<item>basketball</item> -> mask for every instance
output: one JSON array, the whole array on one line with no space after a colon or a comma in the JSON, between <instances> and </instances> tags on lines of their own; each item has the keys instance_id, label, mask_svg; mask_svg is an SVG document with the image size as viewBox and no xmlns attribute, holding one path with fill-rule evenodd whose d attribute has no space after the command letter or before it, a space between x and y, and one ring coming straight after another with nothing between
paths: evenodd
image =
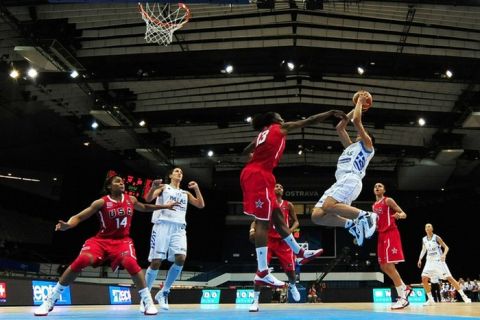
<instances>
[{"instance_id":1,"label":"basketball","mask_svg":"<svg viewBox=\"0 0 480 320\"><path fill-rule=\"evenodd\" d=\"M372 95L368 92L364 90L359 90L361 91L356 92L352 98L352 101L354 105L356 105L359 95L364 93L367 95L366 104L365 103L362 107L363 111L367 111L372 105L373 103L373 99Z\"/></svg>"}]
</instances>

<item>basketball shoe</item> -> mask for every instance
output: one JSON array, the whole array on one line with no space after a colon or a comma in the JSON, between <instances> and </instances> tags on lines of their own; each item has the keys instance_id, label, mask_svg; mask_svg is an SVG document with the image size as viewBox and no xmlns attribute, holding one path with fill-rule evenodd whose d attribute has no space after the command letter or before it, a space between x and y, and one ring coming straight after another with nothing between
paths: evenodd
<instances>
[{"instance_id":1,"label":"basketball shoe","mask_svg":"<svg viewBox=\"0 0 480 320\"><path fill-rule=\"evenodd\" d=\"M249 312L258 312L259 310L259 305L258 301L253 301L249 308Z\"/></svg>"},{"instance_id":2,"label":"basketball shoe","mask_svg":"<svg viewBox=\"0 0 480 320\"><path fill-rule=\"evenodd\" d=\"M258 270L254 278L254 283L257 285L266 285L274 287L281 287L285 286L285 282L279 280L270 273L268 269L260 272Z\"/></svg>"},{"instance_id":3,"label":"basketball shoe","mask_svg":"<svg viewBox=\"0 0 480 320\"><path fill-rule=\"evenodd\" d=\"M396 310L405 308L406 307L410 304L408 300L404 298L398 298L396 302L391 307L392 310Z\"/></svg>"},{"instance_id":4,"label":"basketball shoe","mask_svg":"<svg viewBox=\"0 0 480 320\"><path fill-rule=\"evenodd\" d=\"M39 307L38 306L34 312L35 317L36 316L47 316L49 312L51 312L54 308L56 302L59 298L60 297L60 293L56 290L55 289L51 291L51 292Z\"/></svg>"},{"instance_id":5,"label":"basketball shoe","mask_svg":"<svg viewBox=\"0 0 480 320\"><path fill-rule=\"evenodd\" d=\"M376 230L377 222L378 215L376 213L372 212L368 212L367 214L358 219L358 223L364 228L364 236L367 240L368 239L372 237Z\"/></svg>"},{"instance_id":6,"label":"basketball shoe","mask_svg":"<svg viewBox=\"0 0 480 320\"><path fill-rule=\"evenodd\" d=\"M291 295L291 296L295 302L299 302L301 298L300 294L295 284L289 284L288 289Z\"/></svg>"},{"instance_id":7,"label":"basketball shoe","mask_svg":"<svg viewBox=\"0 0 480 320\"><path fill-rule=\"evenodd\" d=\"M302 248L297 255L296 255L298 259L297 262L299 265L303 265L307 264L307 263L323 254L324 249L312 250L305 250Z\"/></svg>"},{"instance_id":8,"label":"basketball shoe","mask_svg":"<svg viewBox=\"0 0 480 320\"><path fill-rule=\"evenodd\" d=\"M355 239L356 245L361 246L363 245L364 239L364 227L359 220L358 222L354 220L354 224L348 229L349 233L352 234Z\"/></svg>"},{"instance_id":9,"label":"basketball shoe","mask_svg":"<svg viewBox=\"0 0 480 320\"><path fill-rule=\"evenodd\" d=\"M144 306L144 314L147 315L154 315L158 314L158 312L157 308L156 308L153 300L149 294L146 298L142 299L142 302L141 302Z\"/></svg>"},{"instance_id":10,"label":"basketball shoe","mask_svg":"<svg viewBox=\"0 0 480 320\"><path fill-rule=\"evenodd\" d=\"M169 310L168 297L169 291L164 291L162 288L155 296L155 300L158 301L159 305L162 310Z\"/></svg>"}]
</instances>

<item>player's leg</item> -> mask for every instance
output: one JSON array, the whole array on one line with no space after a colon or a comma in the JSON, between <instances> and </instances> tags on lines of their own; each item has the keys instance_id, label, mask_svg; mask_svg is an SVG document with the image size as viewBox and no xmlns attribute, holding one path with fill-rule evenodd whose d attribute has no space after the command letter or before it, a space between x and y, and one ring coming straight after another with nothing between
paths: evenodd
<instances>
[{"instance_id":1,"label":"player's leg","mask_svg":"<svg viewBox=\"0 0 480 320\"><path fill-rule=\"evenodd\" d=\"M303 258L301 264L305 264L314 259L318 257L323 253L323 249L311 250L305 250L301 248L288 227L284 219L283 213L279 207L275 207L272 212L272 221L275 227L275 229L280 235L285 242L291 249L295 255L299 258Z\"/></svg>"},{"instance_id":2,"label":"player's leg","mask_svg":"<svg viewBox=\"0 0 480 320\"><path fill-rule=\"evenodd\" d=\"M56 302L64 291L78 276L83 269L88 266L93 265L97 262L94 257L103 257L103 251L98 241L93 238L89 238L84 244L79 255L64 272L55 286L50 292L44 302L39 307L35 309L34 314L37 316L45 316L52 311Z\"/></svg>"},{"instance_id":3,"label":"player's leg","mask_svg":"<svg viewBox=\"0 0 480 320\"><path fill-rule=\"evenodd\" d=\"M151 290L156 279L158 275L159 269L163 260L166 259L166 255L168 251L168 247L170 239L170 228L169 224L165 223L153 224L150 242L150 249L148 259L150 263L149 267L147 268L145 276L147 286L151 292Z\"/></svg>"},{"instance_id":4,"label":"player's leg","mask_svg":"<svg viewBox=\"0 0 480 320\"><path fill-rule=\"evenodd\" d=\"M427 300L424 304L424 306L428 306L436 304L435 303L431 292L431 288L429 284L429 281L432 275L431 276L431 272L424 272L426 271L422 272L422 284L427 296ZM425 269L427 266L426 264Z\"/></svg>"},{"instance_id":5,"label":"player's leg","mask_svg":"<svg viewBox=\"0 0 480 320\"><path fill-rule=\"evenodd\" d=\"M457 280L455 279L450 275L446 277L449 282L455 289L460 295L465 303L471 303L471 299L467 297Z\"/></svg>"},{"instance_id":6,"label":"player's leg","mask_svg":"<svg viewBox=\"0 0 480 320\"><path fill-rule=\"evenodd\" d=\"M278 259L281 266L288 278L288 289L294 301L300 301L300 294L296 286L295 263L295 257L290 247L284 242L278 242L275 248L274 254Z\"/></svg>"},{"instance_id":7,"label":"player's leg","mask_svg":"<svg viewBox=\"0 0 480 320\"><path fill-rule=\"evenodd\" d=\"M171 288L180 275L183 269L184 264L186 259L187 247L187 242L185 226L183 225L172 225L172 234L170 238L169 251L169 255L174 255L174 258L168 257L171 262L172 259L174 263L170 267L165 280L164 285L160 291L155 295L155 299L159 302L161 309L165 310L169 310L168 300L168 296Z\"/></svg>"},{"instance_id":8,"label":"player's leg","mask_svg":"<svg viewBox=\"0 0 480 320\"><path fill-rule=\"evenodd\" d=\"M358 209L350 205L360 194L362 187L361 179L347 176L339 180L327 190L314 207L311 219L316 224L328 226L343 227L347 229L355 238L358 245L362 245L364 238L370 238L376 230L376 214Z\"/></svg>"},{"instance_id":9,"label":"player's leg","mask_svg":"<svg viewBox=\"0 0 480 320\"><path fill-rule=\"evenodd\" d=\"M136 259L131 256L125 256L121 263L124 268L129 272L134 283L136 288L139 288L138 292L140 296L140 302L143 307L143 313L146 315L156 315L158 312L152 299L150 291L147 286L143 272L141 268L138 264Z\"/></svg>"}]
</instances>

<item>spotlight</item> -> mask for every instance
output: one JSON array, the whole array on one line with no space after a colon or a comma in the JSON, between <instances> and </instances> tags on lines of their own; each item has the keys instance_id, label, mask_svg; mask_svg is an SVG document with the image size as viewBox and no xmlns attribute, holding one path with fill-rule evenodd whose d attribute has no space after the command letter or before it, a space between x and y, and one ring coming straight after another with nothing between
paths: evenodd
<instances>
[{"instance_id":1,"label":"spotlight","mask_svg":"<svg viewBox=\"0 0 480 320\"><path fill-rule=\"evenodd\" d=\"M145 127L146 123L144 120L141 120L139 123L138 122L139 126L143 127L144 125Z\"/></svg>"},{"instance_id":2,"label":"spotlight","mask_svg":"<svg viewBox=\"0 0 480 320\"><path fill-rule=\"evenodd\" d=\"M79 73L75 70L74 70L70 73L70 77L74 79L78 77L79 75Z\"/></svg>"},{"instance_id":3,"label":"spotlight","mask_svg":"<svg viewBox=\"0 0 480 320\"><path fill-rule=\"evenodd\" d=\"M295 68L295 64L292 62L287 62L287 67L289 71L293 71Z\"/></svg>"},{"instance_id":4,"label":"spotlight","mask_svg":"<svg viewBox=\"0 0 480 320\"><path fill-rule=\"evenodd\" d=\"M359 75L363 75L365 71L366 70L362 67L357 67L357 71Z\"/></svg>"},{"instance_id":5,"label":"spotlight","mask_svg":"<svg viewBox=\"0 0 480 320\"><path fill-rule=\"evenodd\" d=\"M301 150L298 150L298 155L302 155L303 154L303 150L299 149Z\"/></svg>"},{"instance_id":6,"label":"spotlight","mask_svg":"<svg viewBox=\"0 0 480 320\"><path fill-rule=\"evenodd\" d=\"M93 129L97 129L99 125L96 121L93 121L91 125L92 130Z\"/></svg>"},{"instance_id":7,"label":"spotlight","mask_svg":"<svg viewBox=\"0 0 480 320\"><path fill-rule=\"evenodd\" d=\"M245 118L245 120L247 123L251 123L252 121L252 117L251 116L247 116L249 117Z\"/></svg>"},{"instance_id":8,"label":"spotlight","mask_svg":"<svg viewBox=\"0 0 480 320\"><path fill-rule=\"evenodd\" d=\"M421 118L418 119L418 123L420 126L424 126L426 123L425 119Z\"/></svg>"},{"instance_id":9,"label":"spotlight","mask_svg":"<svg viewBox=\"0 0 480 320\"><path fill-rule=\"evenodd\" d=\"M225 72L229 74L230 74L232 73L234 69L232 65L228 64L230 65L226 65L225 68Z\"/></svg>"},{"instance_id":10,"label":"spotlight","mask_svg":"<svg viewBox=\"0 0 480 320\"><path fill-rule=\"evenodd\" d=\"M86 147L88 147L90 144L90 142L87 141L82 144Z\"/></svg>"},{"instance_id":11,"label":"spotlight","mask_svg":"<svg viewBox=\"0 0 480 320\"><path fill-rule=\"evenodd\" d=\"M27 73L28 76L33 79L37 77L38 75L38 73L36 69L32 68L30 68Z\"/></svg>"},{"instance_id":12,"label":"spotlight","mask_svg":"<svg viewBox=\"0 0 480 320\"><path fill-rule=\"evenodd\" d=\"M450 70L446 70L445 74L448 79L449 77L449 79L453 76L453 72Z\"/></svg>"},{"instance_id":13,"label":"spotlight","mask_svg":"<svg viewBox=\"0 0 480 320\"><path fill-rule=\"evenodd\" d=\"M18 78L19 74L19 72L17 70L13 69L12 69L9 75L11 78L16 79Z\"/></svg>"},{"instance_id":14,"label":"spotlight","mask_svg":"<svg viewBox=\"0 0 480 320\"><path fill-rule=\"evenodd\" d=\"M212 157L214 154L215 153L211 150L210 149L207 153L208 157Z\"/></svg>"}]
</instances>

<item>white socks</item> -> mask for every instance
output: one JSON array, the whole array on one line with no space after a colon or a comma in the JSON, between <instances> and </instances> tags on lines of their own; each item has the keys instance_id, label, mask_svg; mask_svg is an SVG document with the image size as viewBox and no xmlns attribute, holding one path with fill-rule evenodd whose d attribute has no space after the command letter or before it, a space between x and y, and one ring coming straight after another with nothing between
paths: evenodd
<instances>
[{"instance_id":1,"label":"white socks","mask_svg":"<svg viewBox=\"0 0 480 320\"><path fill-rule=\"evenodd\" d=\"M403 282L402 285L401 285L397 287L396 288L398 296L398 297L406 299L407 297L405 296L405 292L406 286Z\"/></svg>"},{"instance_id":2,"label":"white socks","mask_svg":"<svg viewBox=\"0 0 480 320\"><path fill-rule=\"evenodd\" d=\"M263 271L268 269L267 256L268 248L266 247L259 247L257 248L256 249L257 261L258 265L258 269L259 271Z\"/></svg>"},{"instance_id":3,"label":"white socks","mask_svg":"<svg viewBox=\"0 0 480 320\"><path fill-rule=\"evenodd\" d=\"M254 291L254 303L257 303L258 305L259 299L260 291Z\"/></svg>"},{"instance_id":4,"label":"white socks","mask_svg":"<svg viewBox=\"0 0 480 320\"><path fill-rule=\"evenodd\" d=\"M294 254L298 254L301 249L299 245L291 233L290 235L283 239L289 246L292 250Z\"/></svg>"}]
</instances>

